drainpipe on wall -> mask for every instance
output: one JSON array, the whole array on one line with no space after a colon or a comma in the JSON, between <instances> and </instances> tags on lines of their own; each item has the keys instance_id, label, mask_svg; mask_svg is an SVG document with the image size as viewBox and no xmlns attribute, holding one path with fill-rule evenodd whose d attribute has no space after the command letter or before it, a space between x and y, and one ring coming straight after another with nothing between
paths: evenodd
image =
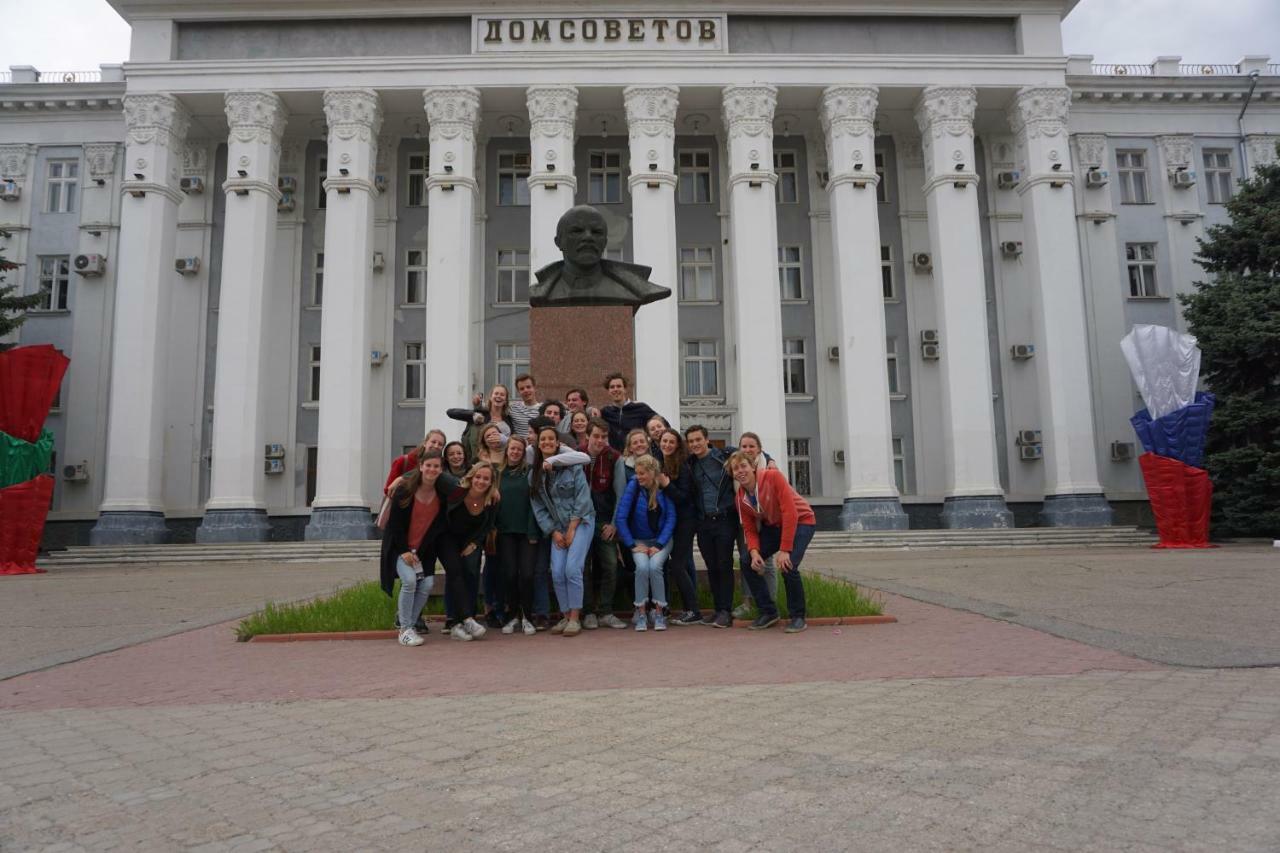
<instances>
[{"instance_id":1,"label":"drainpipe on wall","mask_svg":"<svg viewBox=\"0 0 1280 853\"><path fill-rule=\"evenodd\" d=\"M1243 121L1246 112L1249 106L1260 75L1260 71L1254 70L1249 73L1250 86L1237 120L1238 125L1240 154L1242 166L1242 180L1250 175Z\"/></svg>"}]
</instances>

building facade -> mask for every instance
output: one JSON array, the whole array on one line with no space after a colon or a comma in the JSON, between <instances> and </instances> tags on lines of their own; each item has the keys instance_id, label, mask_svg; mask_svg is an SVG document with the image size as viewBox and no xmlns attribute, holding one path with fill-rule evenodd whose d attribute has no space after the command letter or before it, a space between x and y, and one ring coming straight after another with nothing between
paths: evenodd
<instances>
[{"instance_id":1,"label":"building facade","mask_svg":"<svg viewBox=\"0 0 1280 853\"><path fill-rule=\"evenodd\" d=\"M764 2L596 4L580 14L378 0L341 19L324 3L113 0L133 28L130 62L89 73L12 68L0 81L0 253L25 265L8 282L46 295L15 342L56 344L72 361L52 418L58 479L50 528L53 539L122 542L366 536L388 463L435 425L457 433L443 411L527 369L529 272L555 259L554 222L573 203L595 204L610 223L610 256L647 265L675 296L638 312L636 396L683 425L705 424L718 441L753 429L829 524L855 529L1109 524L1118 509L1129 519L1145 498L1128 418L1140 405L1117 343L1134 322L1184 326L1176 298L1201 277L1192 255L1241 178L1273 159L1280 134L1280 67L1259 56L1228 66L1189 66L1167 56L1148 66L1101 66L1063 55L1060 28L1069 0L807 3L775 15Z\"/></svg>"}]
</instances>

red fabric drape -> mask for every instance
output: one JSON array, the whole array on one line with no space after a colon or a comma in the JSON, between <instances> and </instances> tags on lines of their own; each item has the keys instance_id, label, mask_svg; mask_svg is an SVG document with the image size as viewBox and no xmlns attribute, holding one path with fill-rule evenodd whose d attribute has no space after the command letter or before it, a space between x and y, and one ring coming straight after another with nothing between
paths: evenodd
<instances>
[{"instance_id":1,"label":"red fabric drape","mask_svg":"<svg viewBox=\"0 0 1280 853\"><path fill-rule=\"evenodd\" d=\"M0 353L0 431L28 442L36 442L70 360L50 344L19 347Z\"/></svg>"},{"instance_id":2,"label":"red fabric drape","mask_svg":"<svg viewBox=\"0 0 1280 853\"><path fill-rule=\"evenodd\" d=\"M42 572L35 565L44 526L54 487L54 478L48 475L41 475L33 479L0 490L0 575L30 574Z\"/></svg>"},{"instance_id":3,"label":"red fabric drape","mask_svg":"<svg viewBox=\"0 0 1280 853\"><path fill-rule=\"evenodd\" d=\"M1177 460L1146 452L1139 459L1156 523L1160 541L1155 548L1212 548L1208 541L1209 521L1212 493L1212 486L1207 471L1189 466Z\"/></svg>"}]
</instances>

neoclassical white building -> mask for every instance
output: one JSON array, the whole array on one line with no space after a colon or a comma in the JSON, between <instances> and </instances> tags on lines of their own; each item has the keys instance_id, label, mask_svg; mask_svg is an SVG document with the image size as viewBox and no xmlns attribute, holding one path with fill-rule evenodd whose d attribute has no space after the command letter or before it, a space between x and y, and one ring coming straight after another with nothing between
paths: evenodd
<instances>
[{"instance_id":1,"label":"neoclassical white building","mask_svg":"<svg viewBox=\"0 0 1280 853\"><path fill-rule=\"evenodd\" d=\"M1130 519L1145 499L1128 418L1139 405L1117 344L1132 323L1183 325L1175 295L1193 288L1195 245L1243 176L1274 157L1280 125L1280 67L1259 56L1228 66L1189 66L1170 56L1142 66L1100 66L1063 54L1060 26L1072 0L815 0L786 6L758 1L562 3L554 14L530 13L530 5L371 0L353 12L313 0L112 0L134 29L129 62L87 74L13 67L0 86L0 253L25 265L9 279L46 297L20 331L20 343L56 343L72 360L54 415L58 478L49 538L117 542L365 537L389 460L435 425L457 432L442 412L528 366L528 273L555 258L553 223L574 202L597 205L609 221L613 256L647 265L677 296L641 309L636 321L636 396L685 426L701 422L723 441L753 429L830 524L856 529L1109 524L1116 509Z\"/></svg>"}]
</instances>

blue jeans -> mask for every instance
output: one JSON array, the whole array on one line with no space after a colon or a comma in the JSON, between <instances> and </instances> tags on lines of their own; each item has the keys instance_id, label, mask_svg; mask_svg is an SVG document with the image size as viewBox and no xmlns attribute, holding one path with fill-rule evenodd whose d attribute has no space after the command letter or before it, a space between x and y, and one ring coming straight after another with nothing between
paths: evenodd
<instances>
[{"instance_id":1,"label":"blue jeans","mask_svg":"<svg viewBox=\"0 0 1280 853\"><path fill-rule=\"evenodd\" d=\"M584 590L583 575L586 556L593 540L594 524L583 522L577 527L571 544L567 549L561 548L552 541L550 564L551 574L557 600L562 613L566 615L572 610L578 610L582 607Z\"/></svg>"},{"instance_id":2,"label":"blue jeans","mask_svg":"<svg viewBox=\"0 0 1280 853\"><path fill-rule=\"evenodd\" d=\"M672 550L673 542L669 542L652 556L632 550L632 556L635 563L635 594L634 605L641 608L650 597L657 606L665 607L667 602L663 570L664 565ZM636 540L636 546L657 547L658 543L654 540Z\"/></svg>"},{"instance_id":3,"label":"blue jeans","mask_svg":"<svg viewBox=\"0 0 1280 853\"><path fill-rule=\"evenodd\" d=\"M799 569L802 558L817 528L813 525L802 524L797 526L791 552L792 570L785 572L779 571L787 592L789 618L804 618L806 614L804 591ZM770 593L764 576L748 566L743 567L742 575L750 588L760 615L773 617L778 614L776 602ZM766 560L780 550L782 528L761 524L759 533L761 557Z\"/></svg>"},{"instance_id":4,"label":"blue jeans","mask_svg":"<svg viewBox=\"0 0 1280 853\"><path fill-rule=\"evenodd\" d=\"M406 564L402 558L397 558L396 570L401 582L397 607L401 629L414 627L426 604L434 581L433 575L417 576L414 568Z\"/></svg>"}]
</instances>

